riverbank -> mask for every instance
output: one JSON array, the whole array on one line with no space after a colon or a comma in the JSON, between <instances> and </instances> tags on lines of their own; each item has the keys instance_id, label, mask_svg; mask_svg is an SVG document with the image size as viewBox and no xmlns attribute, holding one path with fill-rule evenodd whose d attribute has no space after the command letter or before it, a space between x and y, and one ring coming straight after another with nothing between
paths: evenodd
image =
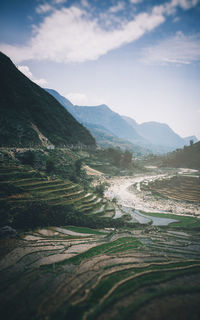
<instances>
[{"instance_id":1,"label":"riverbank","mask_svg":"<svg viewBox=\"0 0 200 320\"><path fill-rule=\"evenodd\" d=\"M199 204L195 204L187 202L179 201L172 200L159 197L155 197L151 192L147 191L141 191L140 184L144 181L153 181L153 180L169 178L169 176L172 176L170 171L170 173L142 175L138 175L133 177L116 177L112 178L108 181L110 185L106 191L105 196L110 199L116 198L119 205L130 207L134 209L149 212L154 212L171 213L179 215L192 215L200 218L200 209ZM183 172L181 169L177 172Z\"/></svg>"}]
</instances>

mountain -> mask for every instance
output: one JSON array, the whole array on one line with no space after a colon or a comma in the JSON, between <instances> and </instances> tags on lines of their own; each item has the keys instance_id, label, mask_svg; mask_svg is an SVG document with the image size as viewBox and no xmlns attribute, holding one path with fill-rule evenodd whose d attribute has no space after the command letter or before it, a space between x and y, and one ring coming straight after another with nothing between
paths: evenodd
<instances>
[{"instance_id":1,"label":"mountain","mask_svg":"<svg viewBox=\"0 0 200 320\"><path fill-rule=\"evenodd\" d=\"M69 100L62 96L54 90L50 89L44 89L51 94L81 123L88 128L91 128L91 125L100 126L104 129L105 132L109 132L112 135L121 139L126 140L134 144L141 145L146 145L149 143L145 139L138 134L134 128L130 125L118 114L112 111L109 107L105 105L93 106L80 106L72 105Z\"/></svg>"},{"instance_id":2,"label":"mountain","mask_svg":"<svg viewBox=\"0 0 200 320\"><path fill-rule=\"evenodd\" d=\"M16 146L20 147L43 146L53 145L58 146L75 145L73 144L95 145L95 141L87 129L82 126L58 101L43 89L34 83L21 73L7 56L0 52L0 109L1 113L0 124L0 146Z\"/></svg>"},{"instance_id":3,"label":"mountain","mask_svg":"<svg viewBox=\"0 0 200 320\"><path fill-rule=\"evenodd\" d=\"M122 118L136 130L138 130L139 126L139 124L133 119L127 116L122 116Z\"/></svg>"},{"instance_id":4,"label":"mountain","mask_svg":"<svg viewBox=\"0 0 200 320\"><path fill-rule=\"evenodd\" d=\"M165 148L165 152L171 151L177 148L181 148L185 145L189 145L191 139L194 143L198 141L196 137L194 136L183 138L181 137L177 134L166 124L152 121L153 122L147 122L140 124L139 124L133 119L129 117L123 115L123 119L127 121L127 123L133 127L143 138L148 139L148 140L152 145L157 146L161 148Z\"/></svg>"},{"instance_id":5,"label":"mountain","mask_svg":"<svg viewBox=\"0 0 200 320\"><path fill-rule=\"evenodd\" d=\"M144 137L148 137L148 139L152 144L165 146L175 148L184 146L185 142L183 138L182 138L171 129L168 125L164 123L152 122L145 122L147 123L142 123L139 127L139 131L142 136Z\"/></svg>"},{"instance_id":6,"label":"mountain","mask_svg":"<svg viewBox=\"0 0 200 320\"><path fill-rule=\"evenodd\" d=\"M171 153L164 157L164 159L162 163L162 166L174 167L191 168L196 169L200 169L200 140L199 142L189 145L191 146L186 146L182 149L179 149Z\"/></svg>"},{"instance_id":7,"label":"mountain","mask_svg":"<svg viewBox=\"0 0 200 320\"><path fill-rule=\"evenodd\" d=\"M106 105L92 106L93 107L85 106L75 106L67 99L54 90L50 89L45 89L51 94L81 123L88 128L97 141L99 145L104 146L111 145L115 146L118 145L123 149L125 145L129 144L129 150L132 150L139 146L143 152L166 153L174 150L178 148L182 148L185 144L189 144L189 141L193 138L194 143L196 141L196 137L192 137L183 138L176 134L166 123L152 122L148 122L139 124L133 119L129 117L120 115L114 112Z\"/></svg>"},{"instance_id":8,"label":"mountain","mask_svg":"<svg viewBox=\"0 0 200 320\"><path fill-rule=\"evenodd\" d=\"M124 151L127 150L138 156L142 155L146 155L152 152L152 150L132 143L129 141L121 139L109 132L110 131L104 128L104 127L99 125L87 124L87 127L95 139L98 145L104 148L119 148Z\"/></svg>"},{"instance_id":9,"label":"mountain","mask_svg":"<svg viewBox=\"0 0 200 320\"><path fill-rule=\"evenodd\" d=\"M192 140L194 144L195 143L198 142L198 138L197 140L196 136L187 136L189 137L185 137L184 140L186 145L190 145L190 144Z\"/></svg>"}]
</instances>

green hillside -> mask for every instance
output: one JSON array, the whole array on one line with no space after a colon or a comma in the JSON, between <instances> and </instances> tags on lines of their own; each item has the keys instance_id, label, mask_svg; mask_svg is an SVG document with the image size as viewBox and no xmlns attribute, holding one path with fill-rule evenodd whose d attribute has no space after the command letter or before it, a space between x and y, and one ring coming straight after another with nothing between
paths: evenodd
<instances>
[{"instance_id":1,"label":"green hillside","mask_svg":"<svg viewBox=\"0 0 200 320\"><path fill-rule=\"evenodd\" d=\"M13 146L24 147L46 146L52 144L56 146L76 145L79 144L95 146L95 141L87 129L76 121L70 113L62 106L53 97L40 87L31 81L18 70L8 57L1 53L0 54L0 110L1 114L0 123L0 146L13 147Z\"/></svg>"},{"instance_id":2,"label":"green hillside","mask_svg":"<svg viewBox=\"0 0 200 320\"><path fill-rule=\"evenodd\" d=\"M2 163L0 166L0 213L1 219L0 226L10 225L20 229L29 228L33 228L38 226L57 225L57 226L66 224L81 225L96 227L96 224L102 226L108 223L108 225L112 224L110 219L115 213L115 205L96 194L93 189L86 191L82 186L67 179L62 179L45 175L44 173L34 169L30 166L18 165L11 163L6 165Z\"/></svg>"},{"instance_id":3,"label":"green hillside","mask_svg":"<svg viewBox=\"0 0 200 320\"><path fill-rule=\"evenodd\" d=\"M198 142L194 144L189 145L191 146L186 146L182 149L178 149L175 151L169 154L165 157L163 159L162 164L163 166L178 167L184 167L188 168L199 169L200 167L200 142Z\"/></svg>"}]
</instances>

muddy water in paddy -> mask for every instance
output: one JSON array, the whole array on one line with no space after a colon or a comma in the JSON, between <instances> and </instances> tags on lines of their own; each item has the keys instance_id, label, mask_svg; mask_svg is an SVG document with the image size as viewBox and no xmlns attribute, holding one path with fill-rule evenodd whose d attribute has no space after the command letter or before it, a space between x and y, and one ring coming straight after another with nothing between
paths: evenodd
<instances>
[{"instance_id":1,"label":"muddy water in paddy","mask_svg":"<svg viewBox=\"0 0 200 320\"><path fill-rule=\"evenodd\" d=\"M107 229L95 234L94 230L81 232L81 229L62 227L41 228L23 235L10 248L8 253L4 252L0 264L0 311L3 319L14 320L25 320L29 319L40 320L80 320L103 319L107 320L142 319L163 319L163 311L167 315L167 319L171 320L180 319L191 320L200 318L199 298L200 288L200 240L199 231L195 229L183 228L174 229L167 217L150 217L139 211L142 209L148 212L154 205L152 198L144 203L142 198L146 196L141 190L139 183L145 179L154 179L153 175L131 178L116 178L111 181L111 186L107 192L107 197L118 196L118 202L123 208L123 213L130 213L135 227L112 230ZM129 188L133 183L138 183L132 192ZM159 211L165 210L167 206L164 202ZM119 216L122 211L118 209L115 219ZM176 209L179 214L182 203ZM160 306L155 313L156 304ZM158 212L157 206L154 210ZM136 208L135 212L131 208Z\"/></svg>"}]
</instances>

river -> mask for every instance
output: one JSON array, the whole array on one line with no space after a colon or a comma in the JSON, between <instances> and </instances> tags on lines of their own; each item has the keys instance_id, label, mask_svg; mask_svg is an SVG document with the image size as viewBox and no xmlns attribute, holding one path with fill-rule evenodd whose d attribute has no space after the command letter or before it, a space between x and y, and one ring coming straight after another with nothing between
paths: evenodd
<instances>
[{"instance_id":1,"label":"river","mask_svg":"<svg viewBox=\"0 0 200 320\"><path fill-rule=\"evenodd\" d=\"M118 205L134 209L138 211L152 212L171 213L178 214L191 215L200 217L200 211L199 204L188 203L181 201L176 201L169 199L154 197L150 192L146 191L142 191L140 188L140 183L144 181L152 181L158 179L164 179L174 175L170 171L169 173L155 174L139 174L135 176L131 177L115 177L108 180L109 186L105 193L105 196L110 199L116 198ZM185 171L179 168L178 172L181 174ZM133 189L133 184L135 186Z\"/></svg>"}]
</instances>

